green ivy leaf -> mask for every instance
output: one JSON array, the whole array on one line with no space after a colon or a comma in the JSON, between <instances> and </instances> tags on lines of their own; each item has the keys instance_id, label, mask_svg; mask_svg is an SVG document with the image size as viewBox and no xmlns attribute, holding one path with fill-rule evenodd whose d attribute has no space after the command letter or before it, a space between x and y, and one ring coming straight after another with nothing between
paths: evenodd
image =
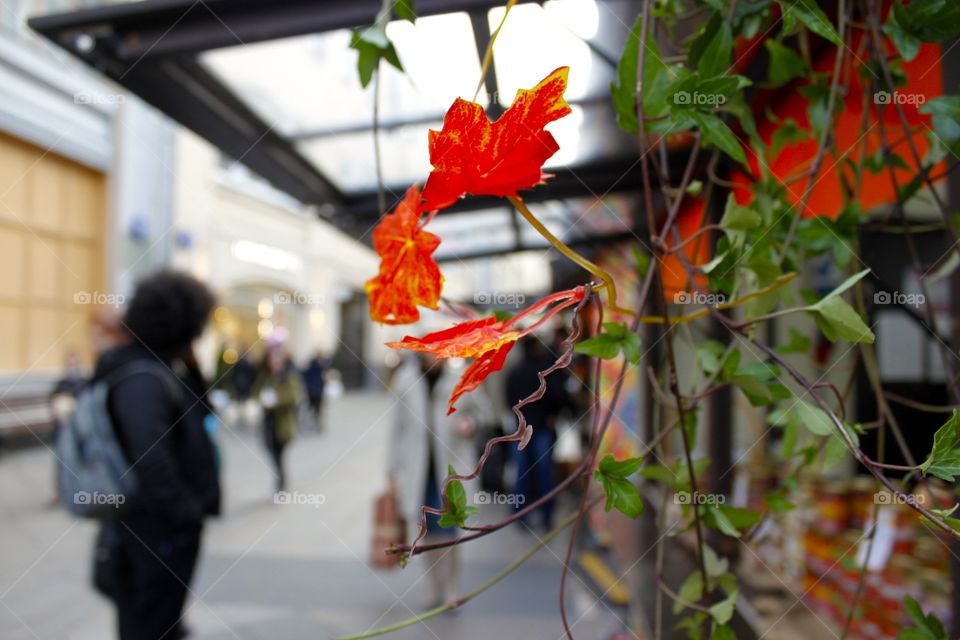
<instances>
[{"instance_id":1,"label":"green ivy leaf","mask_svg":"<svg viewBox=\"0 0 960 640\"><path fill-rule=\"evenodd\" d=\"M711 606L709 610L711 616L717 624L723 625L730 621L733 615L738 594L738 590L735 590L721 601Z\"/></svg>"},{"instance_id":2,"label":"green ivy leaf","mask_svg":"<svg viewBox=\"0 0 960 640\"><path fill-rule=\"evenodd\" d=\"M602 475L620 478L627 478L633 475L639 471L643 464L643 458L630 458L619 461L615 460L612 455L608 454L600 461L599 470Z\"/></svg>"},{"instance_id":3,"label":"green ivy leaf","mask_svg":"<svg viewBox=\"0 0 960 640\"><path fill-rule=\"evenodd\" d=\"M848 278L839 286L816 303L805 308L813 316L824 335L833 342L840 338L855 343L864 342L870 344L874 342L875 336L855 310L839 296L845 292L865 276L871 270L865 269Z\"/></svg>"},{"instance_id":4,"label":"green ivy leaf","mask_svg":"<svg viewBox=\"0 0 960 640\"><path fill-rule=\"evenodd\" d=\"M467 505L465 490L461 481L456 480L448 483L446 490L447 511L443 513L439 519L439 525L442 527L459 527L463 526L469 516L480 511L475 507ZM452 465L448 467L448 475L454 475L455 471Z\"/></svg>"},{"instance_id":5,"label":"green ivy leaf","mask_svg":"<svg viewBox=\"0 0 960 640\"><path fill-rule=\"evenodd\" d=\"M795 328L789 328L790 340L785 344L774 348L777 352L782 354L797 353L805 353L809 352L811 345L810 339Z\"/></svg>"},{"instance_id":6,"label":"green ivy leaf","mask_svg":"<svg viewBox=\"0 0 960 640\"><path fill-rule=\"evenodd\" d=\"M781 7L784 23L787 24L795 20L801 23L811 31L825 38L838 46L843 46L843 42L836 30L825 14L817 5L816 0L777 0Z\"/></svg>"},{"instance_id":7,"label":"green ivy leaf","mask_svg":"<svg viewBox=\"0 0 960 640\"><path fill-rule=\"evenodd\" d=\"M928 101L918 109L920 113L929 114L933 116L932 120L936 134L943 142L951 142L960 140L960 96L939 96Z\"/></svg>"},{"instance_id":8,"label":"green ivy leaf","mask_svg":"<svg viewBox=\"0 0 960 640\"><path fill-rule=\"evenodd\" d=\"M795 145L808 139L809 133L798 125L796 121L792 118L786 118L774 132L772 138L770 147L772 156L776 157L780 150L789 145Z\"/></svg>"},{"instance_id":9,"label":"green ivy leaf","mask_svg":"<svg viewBox=\"0 0 960 640\"><path fill-rule=\"evenodd\" d=\"M635 260L637 273L641 279L645 278L649 269L651 261L651 255L642 251L635 247L633 249L633 253Z\"/></svg>"},{"instance_id":10,"label":"green ivy leaf","mask_svg":"<svg viewBox=\"0 0 960 640\"><path fill-rule=\"evenodd\" d=\"M642 15L639 15L628 33L626 42L622 53L617 65L617 81L610 84L612 100L617 116L618 125L632 135L639 135L639 125L636 100L639 57L639 49L640 35L643 25Z\"/></svg>"},{"instance_id":11,"label":"green ivy leaf","mask_svg":"<svg viewBox=\"0 0 960 640\"><path fill-rule=\"evenodd\" d=\"M591 338L578 343L575 347L575 352L604 359L612 359L622 352L629 362L635 365L639 364L642 356L641 349L642 344L639 335L630 331L625 323L603 323L605 331Z\"/></svg>"},{"instance_id":12,"label":"green ivy leaf","mask_svg":"<svg viewBox=\"0 0 960 640\"><path fill-rule=\"evenodd\" d=\"M768 39L765 44L770 57L768 68L768 82L774 87L782 86L794 78L804 75L807 69L806 61L792 49L783 45L776 40Z\"/></svg>"},{"instance_id":13,"label":"green ivy leaf","mask_svg":"<svg viewBox=\"0 0 960 640\"><path fill-rule=\"evenodd\" d=\"M594 477L601 482L606 496L605 511L609 512L614 507L632 519L637 517L643 512L643 504L636 486L628 477L638 470L643 460L637 459L617 461L609 454L601 462L600 466L594 473ZM603 471L606 465L607 472Z\"/></svg>"},{"instance_id":14,"label":"green ivy leaf","mask_svg":"<svg viewBox=\"0 0 960 640\"><path fill-rule=\"evenodd\" d=\"M760 214L752 208L737 204L733 193L729 193L726 203L724 213L720 221L720 226L727 230L740 231L744 231L756 228L762 224L762 218Z\"/></svg>"},{"instance_id":15,"label":"green ivy leaf","mask_svg":"<svg viewBox=\"0 0 960 640\"><path fill-rule=\"evenodd\" d=\"M855 343L862 343L872 344L875 340L875 336L855 310L841 298L837 296L829 296L809 308L822 332L832 342L842 339Z\"/></svg>"},{"instance_id":16,"label":"green ivy leaf","mask_svg":"<svg viewBox=\"0 0 960 640\"><path fill-rule=\"evenodd\" d=\"M706 504L702 512L703 522L708 526L718 530L731 537L740 538L741 530L745 530L760 520L760 516L752 511L744 508L717 504Z\"/></svg>"},{"instance_id":17,"label":"green ivy leaf","mask_svg":"<svg viewBox=\"0 0 960 640\"><path fill-rule=\"evenodd\" d=\"M716 624L715 622L709 640L737 640L736 635L732 628L724 624Z\"/></svg>"},{"instance_id":18,"label":"green ivy leaf","mask_svg":"<svg viewBox=\"0 0 960 640\"><path fill-rule=\"evenodd\" d=\"M919 467L924 475L932 475L952 483L960 472L960 411L955 410L951 416L944 425L939 428L934 437L933 447L927 459Z\"/></svg>"},{"instance_id":19,"label":"green ivy leaf","mask_svg":"<svg viewBox=\"0 0 960 640\"><path fill-rule=\"evenodd\" d=\"M382 19L379 13L377 20L372 26L361 29L354 30L351 38L350 47L358 51L358 61L357 66L360 80L363 87L368 85L381 60L385 60L399 70L404 71L393 44L386 35L386 25L389 16Z\"/></svg>"},{"instance_id":20,"label":"green ivy leaf","mask_svg":"<svg viewBox=\"0 0 960 640\"><path fill-rule=\"evenodd\" d=\"M674 602L672 607L674 616L679 613L685 608L685 603L696 603L702 598L703 588L702 574L698 571L694 571L687 577L681 585L677 593L679 600Z\"/></svg>"},{"instance_id":21,"label":"green ivy leaf","mask_svg":"<svg viewBox=\"0 0 960 640\"><path fill-rule=\"evenodd\" d=\"M746 157L743 149L738 139L721 118L713 114L695 111L690 111L685 116L693 121L702 132L705 144L715 146L732 158L742 164L746 164Z\"/></svg>"},{"instance_id":22,"label":"green ivy leaf","mask_svg":"<svg viewBox=\"0 0 960 640\"><path fill-rule=\"evenodd\" d=\"M912 596L906 596L904 600L904 609L915 628L903 629L898 636L898 640L947 640L948 636L942 624L934 614L924 614L920 605Z\"/></svg>"},{"instance_id":23,"label":"green ivy leaf","mask_svg":"<svg viewBox=\"0 0 960 640\"><path fill-rule=\"evenodd\" d=\"M412 23L415 23L416 19L414 0L393 0L393 12L396 17L402 20L406 20Z\"/></svg>"},{"instance_id":24,"label":"green ivy leaf","mask_svg":"<svg viewBox=\"0 0 960 640\"><path fill-rule=\"evenodd\" d=\"M696 66L698 72L704 78L710 78L726 74L729 69L733 46L733 33L730 25L719 13L715 13L706 24L702 32L691 42L689 58L690 64Z\"/></svg>"}]
</instances>

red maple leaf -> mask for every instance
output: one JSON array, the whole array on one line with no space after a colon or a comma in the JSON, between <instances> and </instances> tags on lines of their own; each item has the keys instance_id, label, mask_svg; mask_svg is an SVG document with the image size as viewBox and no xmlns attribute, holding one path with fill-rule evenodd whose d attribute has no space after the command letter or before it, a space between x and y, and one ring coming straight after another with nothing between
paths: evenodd
<instances>
[{"instance_id":1,"label":"red maple leaf","mask_svg":"<svg viewBox=\"0 0 960 640\"><path fill-rule=\"evenodd\" d=\"M465 194L501 196L516 196L518 190L530 188L550 177L542 173L542 165L560 148L552 134L544 130L545 125L570 113L570 109L563 96L567 83L569 67L561 67L554 71L532 89L518 91L513 103L495 123L489 121L481 105L458 98L445 115L442 131L429 131L430 161L434 168L428 179L423 192L425 211L448 207Z\"/></svg>"},{"instance_id":2,"label":"red maple leaf","mask_svg":"<svg viewBox=\"0 0 960 640\"><path fill-rule=\"evenodd\" d=\"M374 247L381 259L378 275L366 282L365 289L370 301L370 316L372 320L387 324L407 324L419 320L420 315L418 305L437 310L443 281L442 276L432 254L440 244L440 237L423 230L421 222L421 193L415 184L407 192L404 198L392 213L385 215L373 232Z\"/></svg>"},{"instance_id":3,"label":"red maple leaf","mask_svg":"<svg viewBox=\"0 0 960 640\"><path fill-rule=\"evenodd\" d=\"M447 329L427 334L420 338L405 336L402 341L386 343L391 347L432 353L441 358L477 358L464 373L450 398L448 414L454 412L454 404L461 395L477 388L490 373L500 370L509 351L518 340L534 331L559 312L583 300L586 295L586 287L581 287L552 294L538 301L515 317L500 321L494 316L463 322ZM545 313L539 320L524 329L514 328L524 317L541 312Z\"/></svg>"}]
</instances>

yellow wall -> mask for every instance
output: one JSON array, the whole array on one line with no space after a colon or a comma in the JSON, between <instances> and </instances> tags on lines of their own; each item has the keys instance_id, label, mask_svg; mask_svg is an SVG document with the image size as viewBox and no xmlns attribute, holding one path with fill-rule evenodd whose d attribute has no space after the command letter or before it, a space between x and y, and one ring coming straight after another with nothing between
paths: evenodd
<instances>
[{"instance_id":1,"label":"yellow wall","mask_svg":"<svg viewBox=\"0 0 960 640\"><path fill-rule=\"evenodd\" d=\"M0 372L29 371L34 372L54 371L60 369L65 351L72 348L88 354L89 318L96 309L92 304L76 304L84 300L83 293L103 292L103 235L106 212L106 180L102 174L59 156L0 133L0 331L4 344L0 351Z\"/></svg>"}]
</instances>

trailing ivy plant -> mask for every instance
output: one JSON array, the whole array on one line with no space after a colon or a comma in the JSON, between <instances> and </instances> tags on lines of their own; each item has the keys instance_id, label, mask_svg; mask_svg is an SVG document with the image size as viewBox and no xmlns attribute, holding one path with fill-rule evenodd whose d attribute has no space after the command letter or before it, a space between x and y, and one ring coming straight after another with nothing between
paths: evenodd
<instances>
[{"instance_id":1,"label":"trailing ivy plant","mask_svg":"<svg viewBox=\"0 0 960 640\"><path fill-rule=\"evenodd\" d=\"M857 229L865 220L865 181L885 178L895 201L881 225L900 230L911 248L915 242L903 208L922 198L936 209L950 250L934 265L922 265L912 249L913 268L934 278L949 276L960 262L957 218L934 187L956 166L960 151L960 96L926 96L918 117L909 117L902 96L911 79L904 66L926 47L955 39L960 31L960 2L943 0L839 0L827 10L814 0L645 0L629 31L610 91L618 125L638 139L646 234L634 249L640 282L629 310L617 293L628 286L556 238L525 205L519 193L543 181L542 165L560 146L543 126L571 111L563 98L568 70L562 66L530 90L521 90L505 115L490 123L481 105L458 98L446 114L442 130L429 133L432 170L422 192L415 185L373 233L382 266L367 285L373 320L395 325L417 321L420 307L439 308L443 279L431 255L441 241L426 229L437 213L467 195L504 196L536 231L586 272L583 286L549 295L512 318L465 316L449 329L392 343L393 347L473 360L450 400L450 407L502 367L510 348L552 317L571 314L573 328L553 366L540 373L538 391L516 404L517 432L488 441L477 468L446 478L441 509L422 508L421 537L391 552L408 557L496 533L573 485L583 488L579 509L545 537L545 542L572 525L565 566L570 563L579 524L593 505L638 518L649 496L661 495L661 513L672 494L695 544L696 568L675 591L658 576L655 587L681 617L680 627L692 638L734 639L730 623L741 589L730 565L707 542L707 529L749 545L762 520L793 508L789 498L801 472L815 476L847 457L874 477L875 484L918 512L931 531L960 536L955 509L928 508L907 493L925 485L953 487L960 472L960 414L956 409L932 437L933 447L924 460L914 459L889 403L899 400L881 389L873 332L866 319L865 286L871 273L860 257ZM552 372L569 365L574 351L594 359L590 439L585 460L550 493L497 523L477 523L461 482L478 477L494 447L525 446L532 430L520 410L543 396ZM740 395L783 435L776 453L783 473L758 511L700 498L711 461L694 453L703 450L702 403L724 388ZM789 314L812 318L822 339L848 346L869 380L880 420L869 425L854 423L844 412L850 389L804 375L788 358L811 351L811 337L795 330L771 343L768 323ZM658 417L641 430L650 436L635 457L620 459L600 452L629 369L639 365ZM414 20L411 4L386 1L374 25L354 34L364 86L382 58L400 68L384 28L391 15ZM805 101L805 118L754 112L750 92L789 87ZM940 346L953 408L960 405L958 362L928 305L924 307L925 328ZM797 275L813 259L832 262L843 282L825 293L804 290ZM908 465L894 465L867 455L859 440L869 429L894 436ZM369 637L421 622L480 594L535 552L542 541L499 574L456 602L353 638ZM947 637L940 623L910 598L904 608L915 627L903 630L902 639ZM681 313L670 303L664 274L682 269L683 295L714 301ZM816 185L828 175L837 179L841 203L836 211L817 211L809 206ZM772 167L782 150L813 141L815 154L785 175ZM691 197L722 213L680 233L681 210ZM447 541L422 544L428 512L463 531ZM682 343L693 351L700 375L692 388L682 387L677 352ZM855 104L860 130L853 144L838 144L838 122ZM751 79L743 74L745 56L766 55L767 73ZM619 374L601 390L600 361L619 361ZM658 328L659 358L640 339L649 323ZM560 612L567 638L575 637L564 607L567 568L560 583ZM597 326L581 327L580 311L593 306ZM844 637L863 594L860 587L851 602ZM678 540L659 531L657 547ZM718 334L723 340L693 340L694 335ZM918 406L925 411L942 412L944 407ZM489 47L481 73L488 73Z\"/></svg>"}]
</instances>

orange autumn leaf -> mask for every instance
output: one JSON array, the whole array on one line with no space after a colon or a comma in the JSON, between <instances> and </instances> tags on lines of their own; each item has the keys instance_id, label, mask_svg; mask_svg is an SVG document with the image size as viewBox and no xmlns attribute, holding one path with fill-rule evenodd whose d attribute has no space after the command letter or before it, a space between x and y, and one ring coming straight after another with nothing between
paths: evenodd
<instances>
[{"instance_id":1,"label":"orange autumn leaf","mask_svg":"<svg viewBox=\"0 0 960 640\"><path fill-rule=\"evenodd\" d=\"M545 125L570 113L570 109L563 96L567 83L569 67L561 67L554 71L532 89L518 91L513 103L496 122L490 123L481 105L458 98L447 112L441 132L431 130L429 135L430 161L434 168L428 179L423 192L425 210L434 210L448 207L465 194L500 196L516 196L518 190L530 188L550 177L542 173L542 165L560 148L552 134L544 130Z\"/></svg>"},{"instance_id":2,"label":"orange autumn leaf","mask_svg":"<svg viewBox=\"0 0 960 640\"><path fill-rule=\"evenodd\" d=\"M504 344L519 339L520 333L516 331L505 331L504 323L491 316L478 320L474 320L458 324L448 329L430 333L418 339L407 335L401 342L388 342L387 346L406 349L413 351L430 352L441 358L466 358L477 357L487 352L498 348Z\"/></svg>"},{"instance_id":3,"label":"orange autumn leaf","mask_svg":"<svg viewBox=\"0 0 960 640\"><path fill-rule=\"evenodd\" d=\"M478 357L464 373L455 388L449 400L447 416L455 412L455 404L460 396L479 387L489 374L501 370L509 352L517 341L508 341L495 350L488 351Z\"/></svg>"},{"instance_id":4,"label":"orange autumn leaf","mask_svg":"<svg viewBox=\"0 0 960 640\"><path fill-rule=\"evenodd\" d=\"M364 285L370 301L370 316L372 320L387 324L407 324L419 320L420 314L417 307L422 306L437 310L443 281L442 276L432 254L440 244L440 237L423 230L421 222L421 193L416 185L408 190L404 198L392 213L385 215L373 232L373 245L381 259L379 274Z\"/></svg>"},{"instance_id":5,"label":"orange autumn leaf","mask_svg":"<svg viewBox=\"0 0 960 640\"><path fill-rule=\"evenodd\" d=\"M388 347L433 353L440 358L477 358L464 373L450 398L448 414L454 412L454 404L461 395L477 388L489 374L501 369L507 355L514 344L521 338L536 330L559 312L582 301L587 294L587 289L582 286L552 294L540 300L513 318L500 320L493 316L460 323L447 329L426 334L421 338L407 336L398 342L387 342ZM513 328L528 315L544 312L543 317L525 329Z\"/></svg>"}]
</instances>

